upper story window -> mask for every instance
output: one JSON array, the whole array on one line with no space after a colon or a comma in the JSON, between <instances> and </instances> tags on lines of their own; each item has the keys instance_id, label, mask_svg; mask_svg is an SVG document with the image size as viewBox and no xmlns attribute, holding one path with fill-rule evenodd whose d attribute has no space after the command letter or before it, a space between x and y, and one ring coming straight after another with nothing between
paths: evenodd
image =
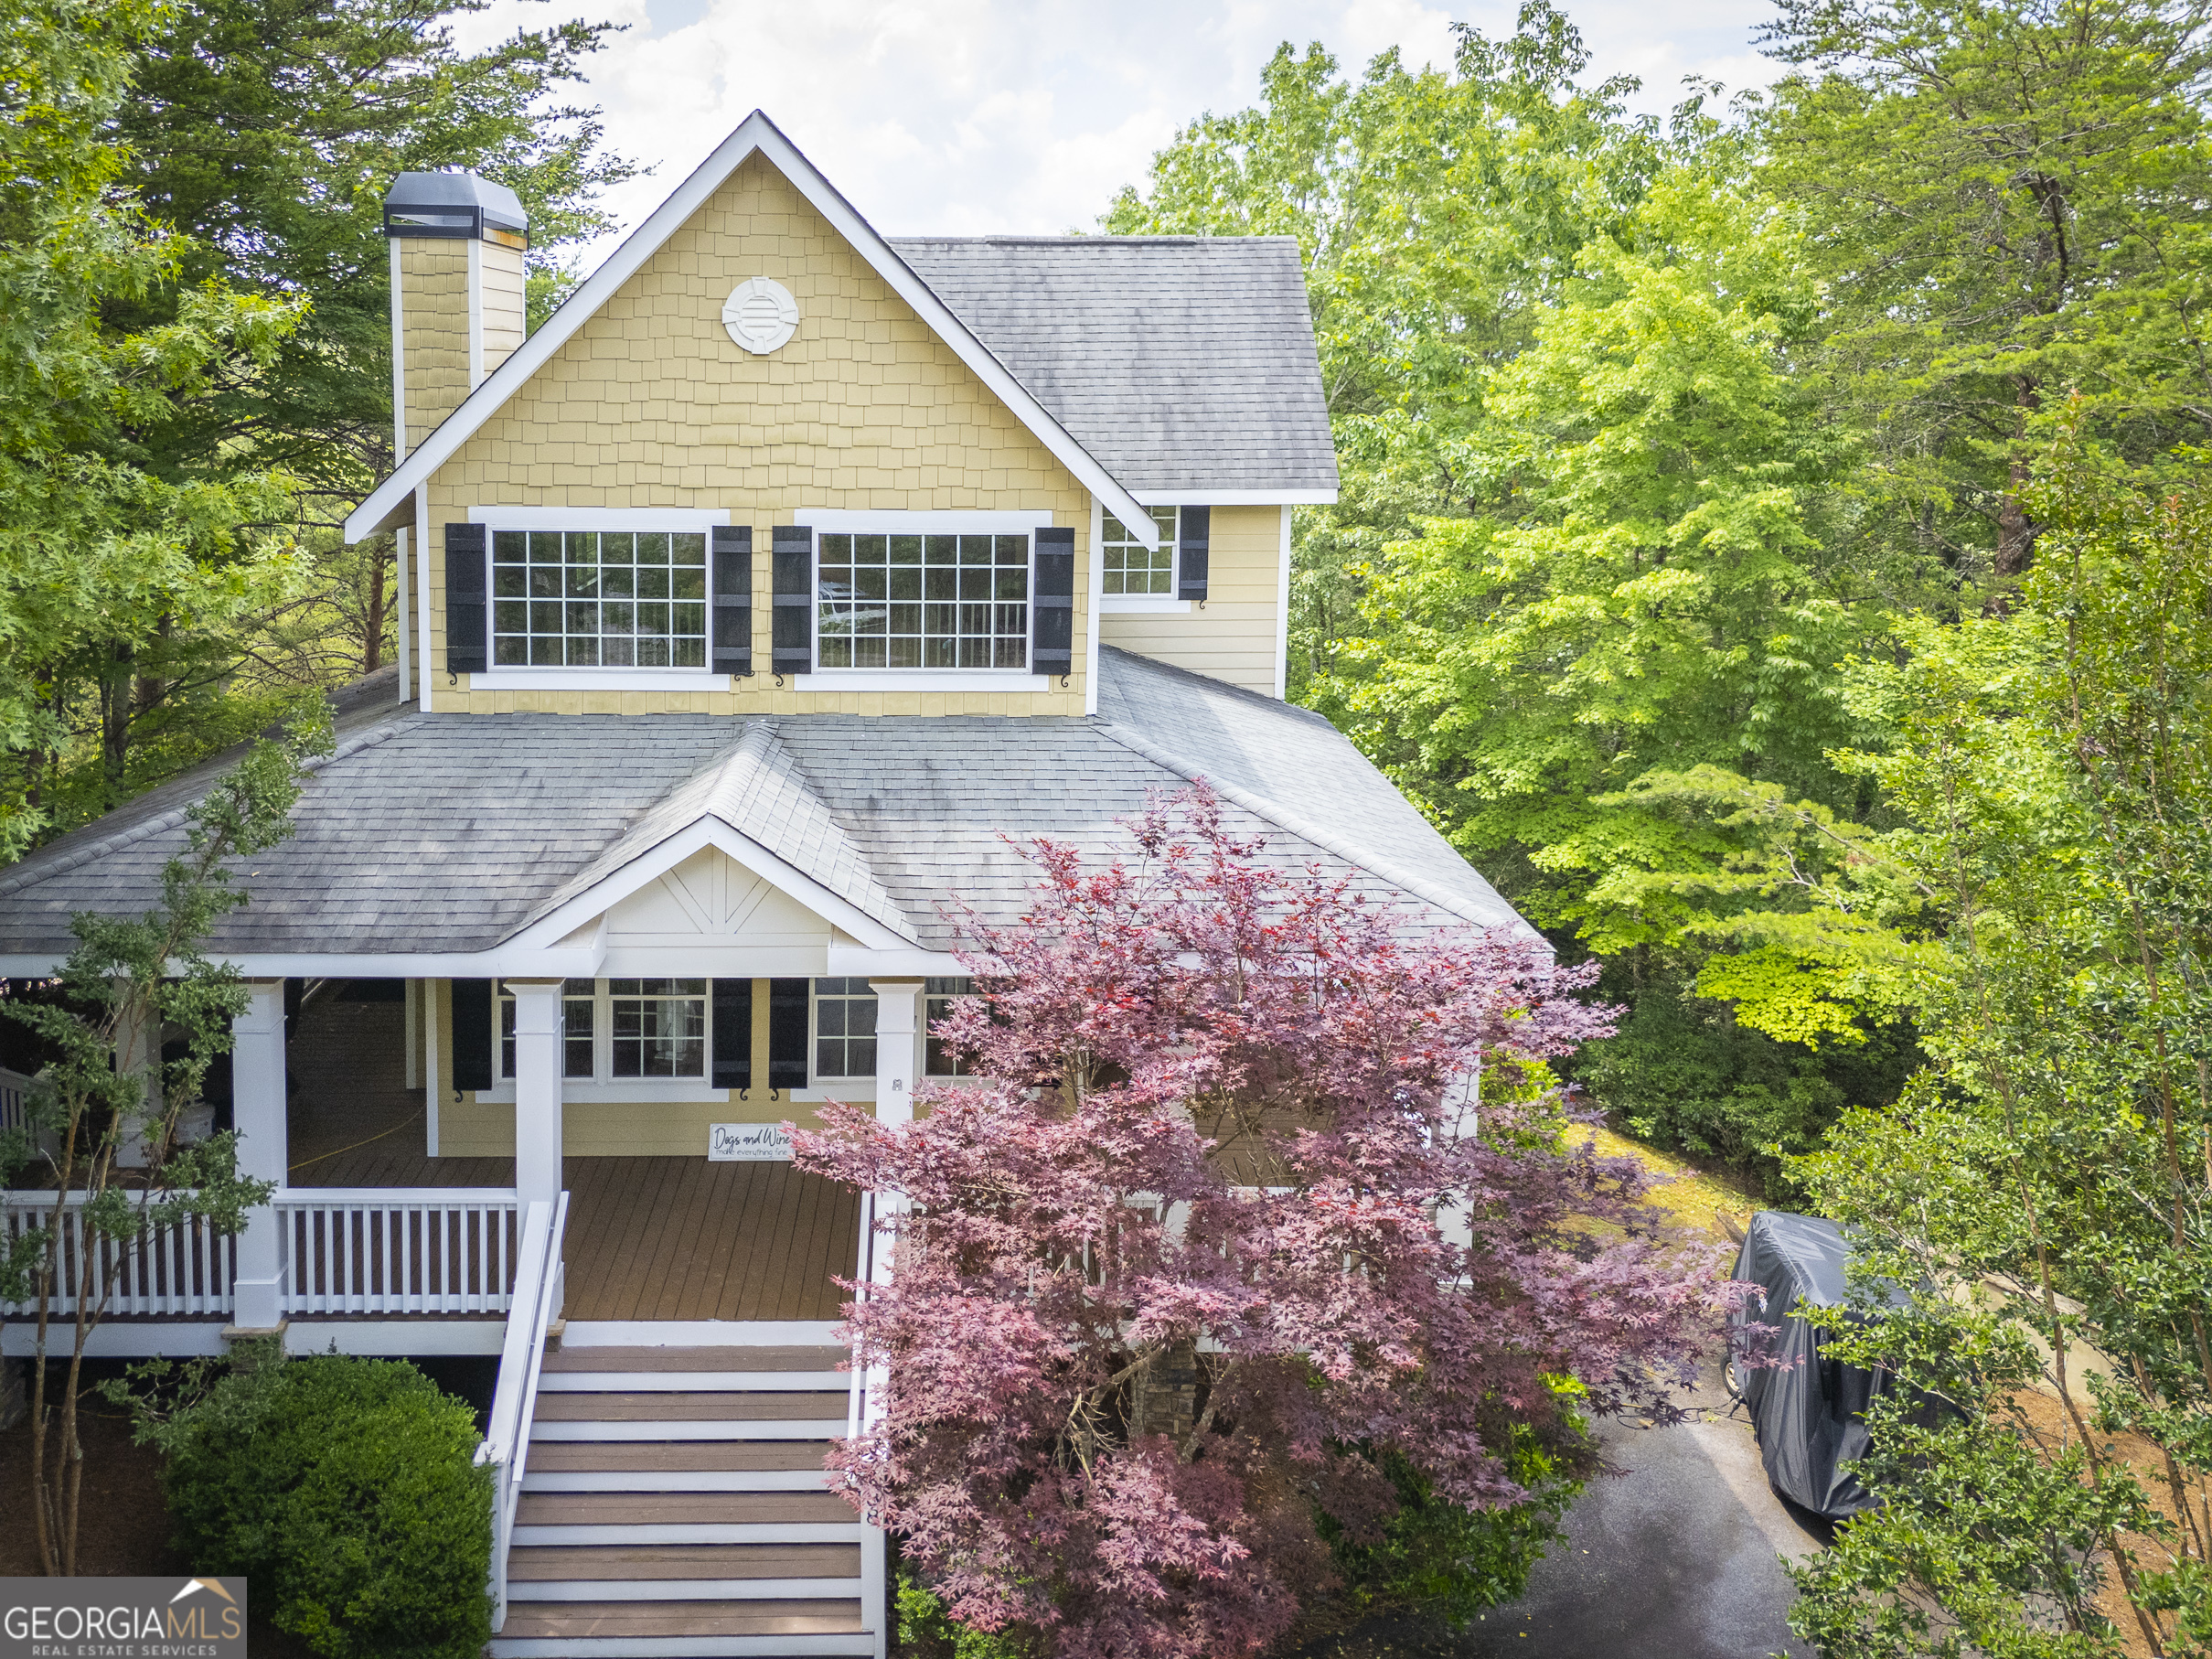
<instances>
[{"instance_id":1,"label":"upper story window","mask_svg":"<svg viewBox=\"0 0 2212 1659\"><path fill-rule=\"evenodd\" d=\"M817 666L822 669L1025 669L1028 665L1030 622L1030 536L1001 534L882 534L822 533L817 560Z\"/></svg>"},{"instance_id":2,"label":"upper story window","mask_svg":"<svg viewBox=\"0 0 2212 1659\"><path fill-rule=\"evenodd\" d=\"M1147 550L1123 523L1111 515L1104 515L1101 538L1104 570L1103 594L1109 596L1172 596L1175 591L1175 554L1179 509L1174 506L1153 507L1148 510L1159 532L1159 547Z\"/></svg>"},{"instance_id":3,"label":"upper story window","mask_svg":"<svg viewBox=\"0 0 2212 1659\"><path fill-rule=\"evenodd\" d=\"M699 531L500 530L492 532L492 662L495 667L575 666L639 668L705 668L707 661L707 536Z\"/></svg>"}]
</instances>

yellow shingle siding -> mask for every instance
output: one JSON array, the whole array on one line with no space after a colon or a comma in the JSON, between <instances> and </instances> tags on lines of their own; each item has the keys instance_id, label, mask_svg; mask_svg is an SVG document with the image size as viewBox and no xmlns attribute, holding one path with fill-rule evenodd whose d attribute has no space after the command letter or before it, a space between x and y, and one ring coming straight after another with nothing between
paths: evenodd
<instances>
[{"instance_id":1,"label":"yellow shingle siding","mask_svg":"<svg viewBox=\"0 0 2212 1659\"><path fill-rule=\"evenodd\" d=\"M1271 696L1276 693L1280 649L1282 507L1217 507L1211 508L1208 599L1187 613L1105 613L1100 619L1101 641Z\"/></svg>"},{"instance_id":2,"label":"yellow shingle siding","mask_svg":"<svg viewBox=\"0 0 2212 1659\"><path fill-rule=\"evenodd\" d=\"M465 712L1081 713L1085 701L1089 493L764 157L751 157L429 481L430 649L435 707ZM444 680L443 526L486 505L723 508L754 530L754 675L729 691L513 691ZM1076 664L1068 684L1043 693L806 692L776 688L770 666L771 529L806 509L1021 510L1077 531ZM721 324L721 306L737 283L762 274L789 287L801 311L796 335L775 353L757 358L736 347Z\"/></svg>"},{"instance_id":3,"label":"yellow shingle siding","mask_svg":"<svg viewBox=\"0 0 2212 1659\"><path fill-rule=\"evenodd\" d=\"M489 241L479 242L482 318L482 373L489 376L522 344L526 334L527 313L524 262L522 251Z\"/></svg>"},{"instance_id":4,"label":"yellow shingle siding","mask_svg":"<svg viewBox=\"0 0 2212 1659\"><path fill-rule=\"evenodd\" d=\"M408 450L412 451L463 401L469 391L468 243L459 240L399 240L401 344L405 391L404 418Z\"/></svg>"}]
</instances>

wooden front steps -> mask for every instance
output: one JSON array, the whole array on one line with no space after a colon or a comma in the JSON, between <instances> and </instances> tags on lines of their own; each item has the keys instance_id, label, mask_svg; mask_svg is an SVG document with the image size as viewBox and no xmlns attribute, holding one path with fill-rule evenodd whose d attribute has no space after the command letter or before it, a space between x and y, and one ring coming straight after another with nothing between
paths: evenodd
<instances>
[{"instance_id":1,"label":"wooden front steps","mask_svg":"<svg viewBox=\"0 0 2212 1659\"><path fill-rule=\"evenodd\" d=\"M569 1346L545 1354L508 1568L508 1615L489 1650L493 1659L554 1659L567 1655L627 1659L777 1659L883 1654L881 1542L828 1487L821 1460L846 1429L850 1379L842 1348L785 1345L671 1346Z\"/></svg>"}]
</instances>

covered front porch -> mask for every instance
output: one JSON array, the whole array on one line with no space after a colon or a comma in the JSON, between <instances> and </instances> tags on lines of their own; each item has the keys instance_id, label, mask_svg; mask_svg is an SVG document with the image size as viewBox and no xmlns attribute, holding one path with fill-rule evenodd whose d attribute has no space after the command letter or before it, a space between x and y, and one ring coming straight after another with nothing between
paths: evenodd
<instances>
[{"instance_id":1,"label":"covered front porch","mask_svg":"<svg viewBox=\"0 0 2212 1659\"><path fill-rule=\"evenodd\" d=\"M394 980L332 980L257 984L255 1007L240 1019L232 1108L248 1171L283 1183L270 1208L236 1238L221 1238L194 1223L164 1230L124 1255L94 1349L113 1354L213 1352L244 1331L283 1328L289 1347L393 1354L497 1353L515 1290L528 1203L567 1194L559 1311L570 1322L821 1326L837 1319L845 1293L835 1281L859 1270L860 1195L778 1161L716 1162L704 1156L537 1156L539 1193L518 1191L515 1158L431 1154L426 1086L408 1085L408 1005ZM42 1223L37 1194L10 1193L0 1231ZM65 1223L65 1264L73 1277L88 1253ZM32 1333L14 1318L4 1333L7 1352L21 1350ZM281 1140L268 1107L283 1100Z\"/></svg>"}]
</instances>

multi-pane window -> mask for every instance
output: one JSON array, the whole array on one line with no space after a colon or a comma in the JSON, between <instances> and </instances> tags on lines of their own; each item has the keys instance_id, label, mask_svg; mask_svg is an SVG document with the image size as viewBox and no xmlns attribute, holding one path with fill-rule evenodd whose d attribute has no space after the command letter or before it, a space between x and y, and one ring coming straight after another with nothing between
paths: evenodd
<instances>
[{"instance_id":1,"label":"multi-pane window","mask_svg":"<svg viewBox=\"0 0 2212 1659\"><path fill-rule=\"evenodd\" d=\"M814 1072L817 1078L873 1077L876 1068L876 1032L877 999L865 978L824 978L814 980L816 1048Z\"/></svg>"},{"instance_id":2,"label":"multi-pane window","mask_svg":"<svg viewBox=\"0 0 2212 1659\"><path fill-rule=\"evenodd\" d=\"M817 607L818 663L822 669L1022 669L1028 666L1030 539L1027 535L823 533L819 539Z\"/></svg>"},{"instance_id":3,"label":"multi-pane window","mask_svg":"<svg viewBox=\"0 0 2212 1659\"><path fill-rule=\"evenodd\" d=\"M707 537L703 532L494 530L492 534L492 661L495 666L593 666L650 668L702 668L706 665Z\"/></svg>"},{"instance_id":4,"label":"multi-pane window","mask_svg":"<svg viewBox=\"0 0 2212 1659\"><path fill-rule=\"evenodd\" d=\"M706 1070L708 980L704 979L615 979L608 980L611 1004L612 1057L611 1075L617 1078L704 1077Z\"/></svg>"},{"instance_id":5,"label":"multi-pane window","mask_svg":"<svg viewBox=\"0 0 2212 1659\"><path fill-rule=\"evenodd\" d=\"M972 980L965 977L930 977L924 982L924 1010L925 1028L928 1032L925 1049L925 1075L932 1076L956 1076L968 1075L968 1065L935 1034L935 1025L953 1012L956 999L974 994Z\"/></svg>"},{"instance_id":6,"label":"multi-pane window","mask_svg":"<svg viewBox=\"0 0 2212 1659\"><path fill-rule=\"evenodd\" d=\"M1167 506L1148 509L1159 532L1160 545L1156 549L1146 549L1124 524L1111 515L1104 516L1102 538L1105 595L1173 596L1178 508Z\"/></svg>"},{"instance_id":7,"label":"multi-pane window","mask_svg":"<svg viewBox=\"0 0 2212 1659\"><path fill-rule=\"evenodd\" d=\"M563 1077L590 1079L593 1075L593 1015L595 1001L595 981L589 979L571 979L564 981L562 995L563 1032ZM507 980L498 981L501 1054L500 1077L512 1079L515 1076L516 1044L516 1004Z\"/></svg>"}]
</instances>

